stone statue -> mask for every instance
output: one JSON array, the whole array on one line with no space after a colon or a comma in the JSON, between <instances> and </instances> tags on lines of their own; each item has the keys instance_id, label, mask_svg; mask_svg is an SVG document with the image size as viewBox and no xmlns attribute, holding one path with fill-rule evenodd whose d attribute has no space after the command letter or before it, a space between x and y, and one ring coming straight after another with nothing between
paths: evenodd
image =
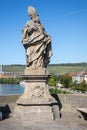
<instances>
[{"instance_id":1,"label":"stone statue","mask_svg":"<svg viewBox=\"0 0 87 130\"><path fill-rule=\"evenodd\" d=\"M24 92L19 98L16 103L15 111L14 112L14 116L19 119L23 121L21 122L27 121L27 122L31 121L35 121L35 122L39 121L40 122L56 119L57 115L58 115L57 112L56 113L56 117L54 112L56 111L58 107L58 111L59 112L58 104L56 100L51 96L49 92L48 85L49 72L47 68L46 68L49 62L50 62L50 58L52 54L51 45L51 37L46 33L44 28L41 23L38 15L36 10L32 7L29 7L28 9L28 13L31 19L31 20L27 22L22 32L22 41L23 45L26 50L26 67L24 71L24 75L22 75L22 79L23 78L25 83L24 84L25 87Z\"/></svg>"},{"instance_id":2,"label":"stone statue","mask_svg":"<svg viewBox=\"0 0 87 130\"><path fill-rule=\"evenodd\" d=\"M30 6L29 8L28 6L28 15L30 16L31 20L27 22L23 30L22 31L22 41L23 45L26 50L26 64L29 69L35 69L42 68L40 69L45 68L46 68L49 62L50 62L50 58L52 54L51 45L51 37L46 33L44 28L41 23L37 12L38 11L34 10L36 9Z\"/></svg>"}]
</instances>

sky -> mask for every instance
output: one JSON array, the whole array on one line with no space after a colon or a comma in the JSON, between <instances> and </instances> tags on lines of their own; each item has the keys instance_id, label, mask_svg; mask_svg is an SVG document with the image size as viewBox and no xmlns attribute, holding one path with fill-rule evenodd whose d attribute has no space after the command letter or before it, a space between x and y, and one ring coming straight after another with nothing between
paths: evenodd
<instances>
[{"instance_id":1,"label":"sky","mask_svg":"<svg viewBox=\"0 0 87 130\"><path fill-rule=\"evenodd\" d=\"M43 25L46 31L52 38L52 49L53 55L51 58L51 64L70 63L87 62L87 0L0 0L0 64L6 65L15 64L26 64L26 61L25 50L21 42L22 40L22 30L25 26L26 22L30 20L27 9L28 9L28 6L32 6L35 7L39 15L41 22Z\"/></svg>"}]
</instances>

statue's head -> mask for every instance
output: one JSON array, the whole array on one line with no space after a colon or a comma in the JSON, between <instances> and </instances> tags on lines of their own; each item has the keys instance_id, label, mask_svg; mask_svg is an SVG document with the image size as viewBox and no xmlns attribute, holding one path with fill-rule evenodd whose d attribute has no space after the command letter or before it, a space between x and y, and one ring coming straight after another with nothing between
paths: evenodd
<instances>
[{"instance_id":1,"label":"statue's head","mask_svg":"<svg viewBox=\"0 0 87 130\"><path fill-rule=\"evenodd\" d=\"M34 14L37 14L37 12L34 7L30 6L28 8L28 15L31 16Z\"/></svg>"},{"instance_id":2,"label":"statue's head","mask_svg":"<svg viewBox=\"0 0 87 130\"><path fill-rule=\"evenodd\" d=\"M28 9L28 14L34 22L39 22L39 19L38 14L35 8L31 6L29 6Z\"/></svg>"}]
</instances>

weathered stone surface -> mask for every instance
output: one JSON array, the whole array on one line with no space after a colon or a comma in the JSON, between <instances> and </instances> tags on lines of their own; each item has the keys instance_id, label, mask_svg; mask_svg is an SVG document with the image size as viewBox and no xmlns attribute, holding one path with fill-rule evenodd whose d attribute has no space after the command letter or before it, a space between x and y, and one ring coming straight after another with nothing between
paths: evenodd
<instances>
[{"instance_id":1,"label":"weathered stone surface","mask_svg":"<svg viewBox=\"0 0 87 130\"><path fill-rule=\"evenodd\" d=\"M41 69L37 68L39 69L34 69L26 68L24 71L24 75L28 75L26 76L31 75L31 76L34 75L41 75L39 76L43 75L47 75L48 77L49 73L48 70L45 68Z\"/></svg>"},{"instance_id":2,"label":"weathered stone surface","mask_svg":"<svg viewBox=\"0 0 87 130\"><path fill-rule=\"evenodd\" d=\"M15 109L14 115L17 119L18 116L23 121L25 120L26 121L30 120L37 121L52 120L54 119L53 116L53 108L54 104L58 105L57 101L49 94L47 82L48 76L44 75L28 75L24 77L25 79L25 90L23 95L18 99L16 103L17 103L17 105ZM59 109L58 110L59 112Z\"/></svg>"},{"instance_id":3,"label":"weathered stone surface","mask_svg":"<svg viewBox=\"0 0 87 130\"><path fill-rule=\"evenodd\" d=\"M18 99L16 103L17 103L14 114L15 117L21 117L19 118L23 121L29 121L31 120L36 121L53 120L53 105L58 104L56 100L49 94L48 87L47 83L49 74L48 70L46 69L48 64L49 63L52 52L51 47L51 38L45 31L39 19L37 12L33 7L29 7L28 9L31 20L27 22L27 23L22 31L22 41L23 45L26 50L26 70L25 68L23 77L25 81L25 90L22 96Z\"/></svg>"},{"instance_id":4,"label":"weathered stone surface","mask_svg":"<svg viewBox=\"0 0 87 130\"><path fill-rule=\"evenodd\" d=\"M52 54L51 45L51 37L46 33L44 28L41 23L37 12L35 8L31 7L28 8L28 13L31 19L31 20L27 22L23 30L22 31L22 41L23 45L26 50L26 63L27 67L31 68L32 69L44 68L47 67L48 63L50 62L50 58Z\"/></svg>"},{"instance_id":5,"label":"weathered stone surface","mask_svg":"<svg viewBox=\"0 0 87 130\"><path fill-rule=\"evenodd\" d=\"M53 120L53 115L51 106L47 106L49 105L45 106L39 105L38 107L37 105L35 106L36 105L30 106L32 105L28 106L23 106L19 105L18 107L17 105L16 115L13 115L17 118L19 118L23 121L42 121L49 120ZM21 109L21 113L20 115L20 111Z\"/></svg>"}]
</instances>

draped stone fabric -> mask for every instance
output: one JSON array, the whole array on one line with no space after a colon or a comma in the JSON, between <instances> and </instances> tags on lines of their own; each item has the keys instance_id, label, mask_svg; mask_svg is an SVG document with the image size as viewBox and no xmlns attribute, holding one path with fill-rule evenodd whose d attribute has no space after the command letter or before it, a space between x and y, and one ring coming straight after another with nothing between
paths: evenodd
<instances>
[{"instance_id":1,"label":"draped stone fabric","mask_svg":"<svg viewBox=\"0 0 87 130\"><path fill-rule=\"evenodd\" d=\"M52 54L51 45L51 38L45 31L45 30L42 25L39 19L39 17L37 13L33 7L32 6L30 10L29 11L31 12L27 13L30 15L31 20L27 22L23 30L22 31L22 41L24 48L25 46L26 52L26 63L27 67L32 68L30 69L46 68L49 62L50 62L50 58ZM31 14L32 7L34 9L34 13Z\"/></svg>"}]
</instances>

